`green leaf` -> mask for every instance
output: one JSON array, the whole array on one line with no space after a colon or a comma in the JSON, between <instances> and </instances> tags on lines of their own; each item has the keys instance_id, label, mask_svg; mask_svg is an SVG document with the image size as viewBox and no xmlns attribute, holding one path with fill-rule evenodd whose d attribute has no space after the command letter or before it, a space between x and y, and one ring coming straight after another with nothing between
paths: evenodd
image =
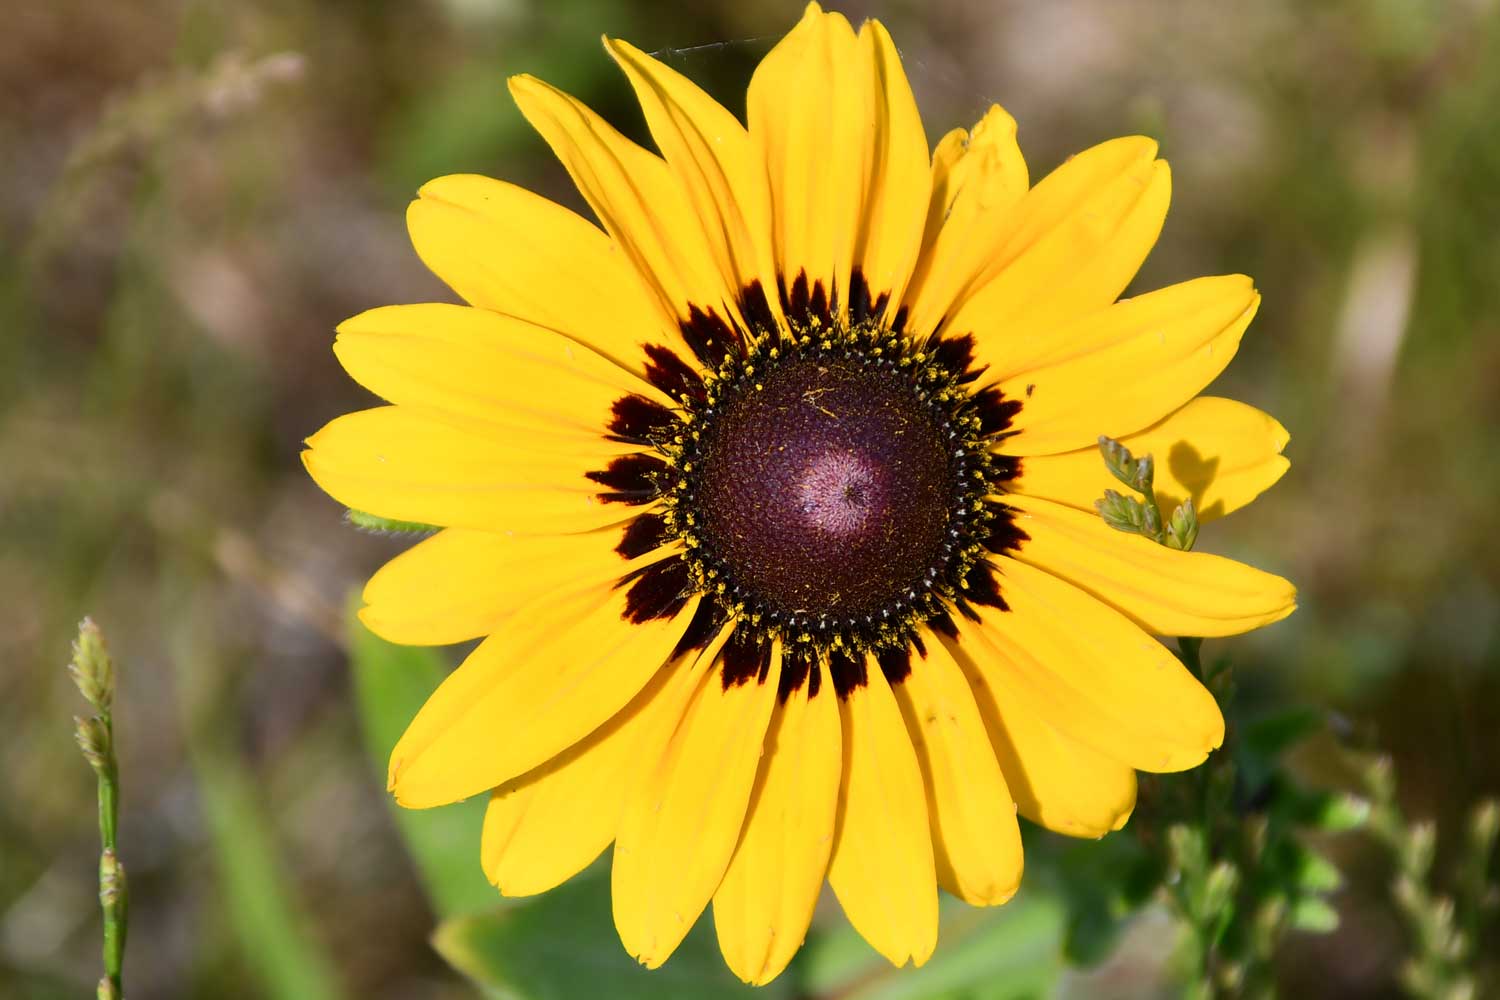
<instances>
[{"instance_id":1,"label":"green leaf","mask_svg":"<svg viewBox=\"0 0 1500 1000\"><path fill-rule=\"evenodd\" d=\"M1335 864L1322 855L1305 847L1297 851L1297 863L1294 875L1295 885L1304 892L1317 894L1331 892L1341 887L1343 883L1343 876Z\"/></svg>"},{"instance_id":2,"label":"green leaf","mask_svg":"<svg viewBox=\"0 0 1500 1000\"><path fill-rule=\"evenodd\" d=\"M1370 817L1371 807L1369 800L1353 794L1315 793L1308 796L1307 801L1298 805L1299 818L1309 825L1326 832L1346 832L1363 827Z\"/></svg>"},{"instance_id":3,"label":"green leaf","mask_svg":"<svg viewBox=\"0 0 1500 1000\"><path fill-rule=\"evenodd\" d=\"M382 517L351 508L346 510L345 518L352 526L367 532L386 535L402 535L429 534L440 530L437 526L423 523L398 520Z\"/></svg>"},{"instance_id":4,"label":"green leaf","mask_svg":"<svg viewBox=\"0 0 1500 1000\"><path fill-rule=\"evenodd\" d=\"M1325 727L1325 712L1310 707L1299 706L1258 719L1244 727L1242 738L1246 749L1264 758L1275 758Z\"/></svg>"},{"instance_id":5,"label":"green leaf","mask_svg":"<svg viewBox=\"0 0 1500 1000\"><path fill-rule=\"evenodd\" d=\"M1330 904L1320 897L1312 896L1298 900L1293 906L1290 917L1291 927L1310 933L1322 934L1329 933L1337 929L1339 925L1339 914Z\"/></svg>"},{"instance_id":6,"label":"green leaf","mask_svg":"<svg viewBox=\"0 0 1500 1000\"><path fill-rule=\"evenodd\" d=\"M231 753L195 741L191 758L220 878L213 895L223 902L234 934L266 996L332 1000L342 994L332 958L322 950L297 897L297 888L278 852L273 827L260 798L254 778Z\"/></svg>"},{"instance_id":7,"label":"green leaf","mask_svg":"<svg viewBox=\"0 0 1500 1000\"><path fill-rule=\"evenodd\" d=\"M210 996L231 991L246 995L303 1000L335 1000L344 995L339 968L305 903L313 890L299 878L299 866L288 857L273 799L267 796L265 775L252 766L235 741L238 703L230 699L225 681L233 675L206 603L199 576L180 573L173 564L162 575L163 606L173 610L164 619L164 635L171 651L188 762L213 864L212 876L197 883L202 903L194 908L192 932L199 937L206 956L224 952L233 984L228 990L208 989ZM159 881L141 881L141 868L134 868L130 891L131 916L141 916L141 902L164 903ZM160 947L149 926L128 943L138 957ZM203 993L196 982L172 983L186 993ZM227 934L217 926L216 910L226 917ZM130 984L132 962L127 955L125 983ZM131 854L125 853L126 866L134 865ZM129 996L145 997L145 988ZM0 995L13 995L1 986Z\"/></svg>"},{"instance_id":8,"label":"green leaf","mask_svg":"<svg viewBox=\"0 0 1500 1000\"><path fill-rule=\"evenodd\" d=\"M1012 1000L1050 996L1063 965L1060 947L1066 916L1061 900L1051 892L1023 887L1017 897L1001 908L973 908L944 895L939 945L931 959L921 969L894 969L863 942L847 923L823 931L815 928L793 966L801 988L798 995L837 995L843 1000Z\"/></svg>"},{"instance_id":9,"label":"green leaf","mask_svg":"<svg viewBox=\"0 0 1500 1000\"><path fill-rule=\"evenodd\" d=\"M349 646L358 706L366 743L378 779L383 786L390 752L423 703L449 672L443 657L434 649L398 646L380 639L362 625L352 611L348 618ZM485 799L478 797L462 803L430 810L404 810L391 804L397 824L435 909L444 916L487 911L497 906L498 894L488 883L480 867L479 850Z\"/></svg>"},{"instance_id":10,"label":"green leaf","mask_svg":"<svg viewBox=\"0 0 1500 1000\"><path fill-rule=\"evenodd\" d=\"M791 995L793 981L787 974L760 990L743 984L728 970L719 952L710 919L702 919L668 961L659 969L647 970L630 957L620 943L612 921L608 869L601 864L550 892L486 914L457 917L443 922L434 933L433 946L453 966L478 984L488 996L510 1000L642 1000L701 1000L705 998L780 1000Z\"/></svg>"},{"instance_id":11,"label":"green leaf","mask_svg":"<svg viewBox=\"0 0 1500 1000\"><path fill-rule=\"evenodd\" d=\"M1072 907L1068 918L1063 945L1063 952L1069 964L1083 968L1094 966L1105 960L1113 951L1125 926L1125 920L1102 905L1095 907Z\"/></svg>"},{"instance_id":12,"label":"green leaf","mask_svg":"<svg viewBox=\"0 0 1500 1000\"><path fill-rule=\"evenodd\" d=\"M1133 836L1109 837L1099 841L1081 841L1047 836L1034 836L1027 845L1028 876L1033 884L1056 885L1067 907L1068 921L1063 955L1074 966L1093 966L1107 959L1130 917L1153 896L1165 876L1165 858L1143 850L1140 841Z\"/></svg>"}]
</instances>

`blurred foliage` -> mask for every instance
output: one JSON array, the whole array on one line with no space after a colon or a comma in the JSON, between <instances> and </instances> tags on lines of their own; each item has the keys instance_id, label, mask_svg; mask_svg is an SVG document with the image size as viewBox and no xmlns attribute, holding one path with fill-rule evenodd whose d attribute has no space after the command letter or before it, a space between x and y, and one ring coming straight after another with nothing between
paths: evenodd
<instances>
[{"instance_id":1,"label":"blurred foliage","mask_svg":"<svg viewBox=\"0 0 1500 1000\"><path fill-rule=\"evenodd\" d=\"M348 531L339 509L310 486L296 458L302 436L369 399L341 375L329 349L334 325L370 305L450 297L409 252L401 214L416 185L436 174L480 170L582 205L503 94L506 75L528 71L574 91L637 137L642 124L596 36L620 33L693 75L738 111L749 66L796 17L800 2L431 0L53 3L10 9L0 43L0 325L0 604L8 609L0 650L0 996L83 996L98 973L92 784L69 742L75 695L57 667L73 623L92 610L132 666L115 712L128 791L118 837L132 875L127 996L472 995L428 942L437 913L486 913L474 815L394 817L360 743L360 717L394 719L429 687L445 660L355 658L339 607L371 570L410 541ZM1017 116L1034 178L1085 144L1138 128L1158 137L1174 166L1175 209L1139 287L1229 270L1254 274L1265 304L1219 391L1264 406L1292 431L1288 479L1246 512L1205 527L1196 547L1242 557L1298 581L1303 609L1286 623L1228 645L1243 718L1275 718L1297 706L1334 723L1276 756L1275 772L1305 787L1360 788L1342 743L1384 748L1401 776L1399 809L1433 824L1431 872L1462 870L1471 804L1500 788L1500 536L1494 529L1500 467L1500 179L1500 13L1494 0L1341 0L1225 5L1136 0L888 1L845 8L885 19L902 49L932 138L1000 101ZM1087 997L1170 995L1169 958L1181 940L1146 878L1122 879L1142 848L1128 835L1075 843L1030 830L1023 892L999 912L951 912L937 956L921 974L863 980L872 955L832 913L789 974L795 988L857 996L977 995L964 976ZM1390 894L1392 855L1365 837L1308 838L1346 877L1328 898L1338 929L1285 937L1272 973L1287 996L1388 996L1411 990L1411 909ZM1483 923L1467 945L1493 963L1500 941ZM375 756L394 739L389 723L364 729ZM1237 786L1270 780L1237 756ZM440 864L402 839L451 847Z\"/></svg>"},{"instance_id":2,"label":"blurred foliage","mask_svg":"<svg viewBox=\"0 0 1500 1000\"><path fill-rule=\"evenodd\" d=\"M479 985L487 995L508 1000L585 1000L607 984L610 996L625 1000L692 1000L707 997L743 998L764 995L769 1000L782 1000L789 995L790 979L780 980L761 992L742 983L723 964L711 926L700 922L665 966L655 971L644 969L621 948L611 919L609 870L597 867L549 893L487 914L449 919L439 925L433 937L434 947L455 967Z\"/></svg>"},{"instance_id":3,"label":"blurred foliage","mask_svg":"<svg viewBox=\"0 0 1500 1000\"><path fill-rule=\"evenodd\" d=\"M1434 864L1438 829L1431 821L1408 822L1396 801L1396 782L1391 759L1381 756L1364 767L1364 779L1375 804L1370 827L1393 859L1392 897L1405 922L1411 940L1400 970L1401 982L1412 995L1443 1000L1476 1000L1500 986L1495 967L1480 960L1486 937L1500 915L1500 866L1494 855L1500 831L1500 800L1490 799L1477 804L1467 819L1452 895L1434 889Z\"/></svg>"},{"instance_id":4,"label":"blurred foliage","mask_svg":"<svg viewBox=\"0 0 1500 1000\"><path fill-rule=\"evenodd\" d=\"M350 615L350 661L365 741L377 779L385 774L387 761L405 728L447 672L442 657L433 649L395 646L376 637ZM484 799L477 799L442 810L407 810L389 805L436 912L446 916L489 911L495 907L498 897L485 880L479 866L477 846L484 813Z\"/></svg>"},{"instance_id":5,"label":"blurred foliage","mask_svg":"<svg viewBox=\"0 0 1500 1000\"><path fill-rule=\"evenodd\" d=\"M1285 753L1322 728L1323 720L1315 714L1295 709L1252 721L1235 712L1238 703L1230 664L1222 658L1205 667L1199 656L1198 640L1181 640L1185 662L1226 708L1226 745L1201 767L1177 780L1155 776L1146 779L1134 826L1143 843L1152 845L1168 899L1186 928L1183 952L1187 996L1266 998L1276 995L1274 963L1287 933L1327 935L1338 929L1340 918L1329 897L1344 885L1338 866L1309 843L1312 835L1345 833L1362 828L1370 806L1360 798L1305 789L1284 765Z\"/></svg>"}]
</instances>

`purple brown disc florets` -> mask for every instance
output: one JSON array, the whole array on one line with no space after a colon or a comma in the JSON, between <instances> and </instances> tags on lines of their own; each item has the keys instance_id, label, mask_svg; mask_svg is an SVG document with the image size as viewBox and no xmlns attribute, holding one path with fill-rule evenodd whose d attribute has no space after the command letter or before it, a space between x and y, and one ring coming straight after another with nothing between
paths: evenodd
<instances>
[{"instance_id":1,"label":"purple brown disc florets","mask_svg":"<svg viewBox=\"0 0 1500 1000\"><path fill-rule=\"evenodd\" d=\"M704 595L682 644L700 646L733 616L738 624L722 656L725 685L763 676L773 641L782 643L782 693L808 682L816 691L822 670L840 694L864 682L866 654L875 654L881 669L899 680L923 626L951 631L951 615L977 603L1004 606L988 555L1014 548L1025 538L1002 501L1006 483L1019 472L1016 461L994 453L1018 406L993 388L974 392L967 338L922 343L864 317L844 326L823 315L783 333L735 343L720 335L706 340L719 352L707 371L693 372L652 354L652 380L682 404L676 414L636 396L619 401L610 431L651 450L618 460L591 477L608 488L605 500L656 505L629 525L618 550L630 558L676 539L684 554L652 565L629 578L629 614L635 621L672 614L693 594Z\"/></svg>"},{"instance_id":2,"label":"purple brown disc florets","mask_svg":"<svg viewBox=\"0 0 1500 1000\"><path fill-rule=\"evenodd\" d=\"M961 489L959 465L945 439L940 410L918 399L908 378L892 361L824 356L784 353L724 390L702 437L685 499L699 509L701 547L731 584L730 599L751 600L774 621L817 621L832 618L849 624L877 614L917 588L942 558L951 501Z\"/></svg>"}]
</instances>

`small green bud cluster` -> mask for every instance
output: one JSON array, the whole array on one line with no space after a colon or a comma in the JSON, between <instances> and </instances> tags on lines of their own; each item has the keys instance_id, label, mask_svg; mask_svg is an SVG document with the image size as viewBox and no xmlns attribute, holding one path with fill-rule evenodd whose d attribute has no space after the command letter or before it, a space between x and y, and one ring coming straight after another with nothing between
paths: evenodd
<instances>
[{"instance_id":1,"label":"small green bud cluster","mask_svg":"<svg viewBox=\"0 0 1500 1000\"><path fill-rule=\"evenodd\" d=\"M1476 973L1477 948L1500 909L1500 884L1494 864L1495 846L1500 833L1500 801L1480 801L1469 817L1453 895L1436 891L1433 879L1439 833L1433 821L1408 822L1397 804L1394 769L1389 758L1381 755L1365 766L1363 777L1371 796L1370 828L1391 856L1395 869L1390 886L1391 896L1409 932L1412 948L1400 971L1402 983L1412 995L1450 1000L1471 1000L1481 995Z\"/></svg>"},{"instance_id":2,"label":"small green bud cluster","mask_svg":"<svg viewBox=\"0 0 1500 1000\"><path fill-rule=\"evenodd\" d=\"M1141 494L1141 500L1106 488L1103 498L1095 502L1096 508L1107 524L1119 530L1142 535L1167 546L1184 551L1191 549L1196 540L1199 524L1194 502L1190 496L1164 521L1154 490L1154 459L1150 454L1137 458L1123 443L1103 435L1099 439L1100 451L1109 472L1121 483L1136 493Z\"/></svg>"}]
</instances>

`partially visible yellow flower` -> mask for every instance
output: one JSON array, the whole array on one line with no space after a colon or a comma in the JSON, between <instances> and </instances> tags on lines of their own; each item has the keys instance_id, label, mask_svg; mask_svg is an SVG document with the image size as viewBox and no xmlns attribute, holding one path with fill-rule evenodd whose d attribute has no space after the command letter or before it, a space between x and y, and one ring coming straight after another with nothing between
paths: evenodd
<instances>
[{"instance_id":1,"label":"partially visible yellow flower","mask_svg":"<svg viewBox=\"0 0 1500 1000\"><path fill-rule=\"evenodd\" d=\"M1116 303L1156 240L1169 202L1169 173L1149 138L1121 138L1082 152L1032 187L1010 117L998 107L930 148L894 46L878 21L852 26L814 4L753 74L746 126L679 74L621 40L605 43L636 91L660 155L633 144L575 99L529 76L511 80L513 97L571 174L603 228L499 180L454 175L426 184L407 216L417 252L467 303L376 308L342 325L335 351L350 375L392 404L338 418L308 441L307 469L341 503L379 515L445 527L381 569L366 587L362 620L388 640L425 645L485 639L415 718L390 760L390 787L403 805L426 808L490 792L481 852L486 874L508 896L544 892L613 846L614 919L627 950L650 967L664 962L711 901L723 955L738 976L760 984L777 976L801 944L825 877L857 930L892 963L925 962L936 944L938 886L977 906L1005 902L1023 870L1016 813L1061 833L1095 838L1124 824L1135 803L1135 772L1189 769L1221 743L1224 721L1209 694L1152 635L1233 635L1289 615L1295 592L1286 581L1214 555L1176 551L1108 528L1091 508L1110 481L1094 445L1101 434L1156 457L1164 503L1192 497L1205 519L1243 506L1283 474L1285 433L1272 418L1238 402L1196 396L1230 361L1259 301L1249 278L1210 276Z\"/></svg>"}]
</instances>

